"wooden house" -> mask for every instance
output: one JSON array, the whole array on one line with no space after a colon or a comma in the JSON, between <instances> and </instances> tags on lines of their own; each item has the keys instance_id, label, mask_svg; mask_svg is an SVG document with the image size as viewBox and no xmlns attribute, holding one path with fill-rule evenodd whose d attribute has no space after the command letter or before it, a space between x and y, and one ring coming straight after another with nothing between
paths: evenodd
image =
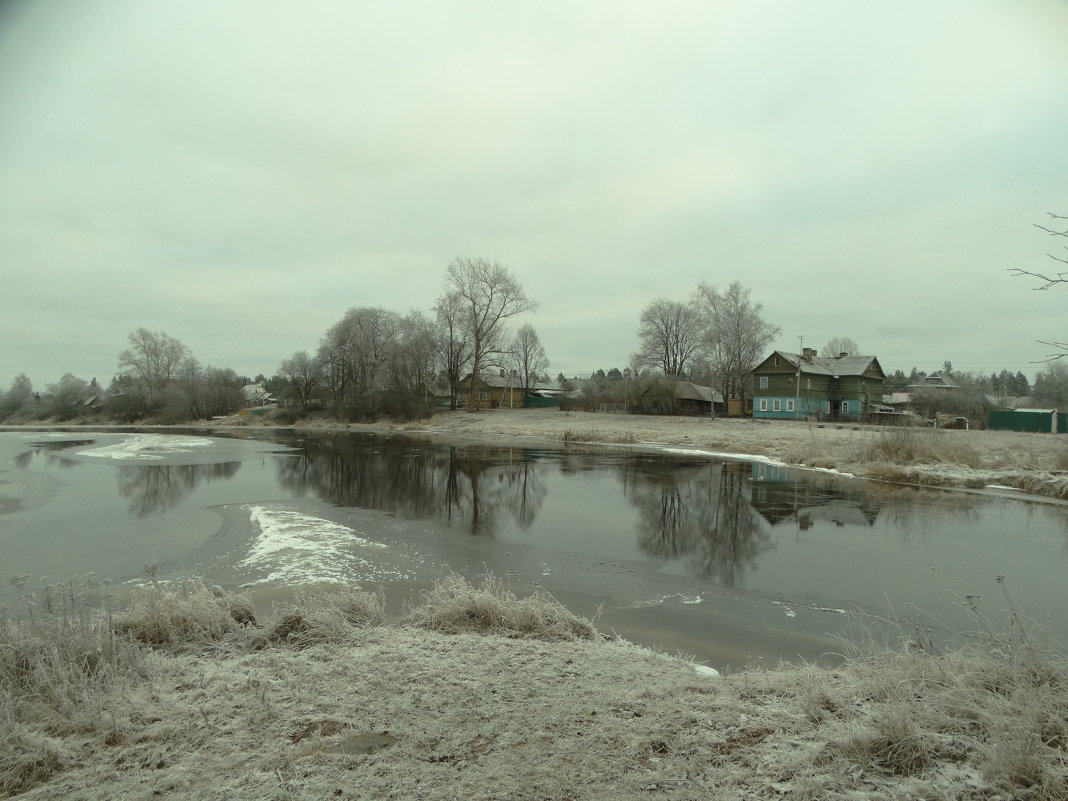
<instances>
[{"instance_id":1,"label":"wooden house","mask_svg":"<svg viewBox=\"0 0 1068 801\"><path fill-rule=\"evenodd\" d=\"M517 376L509 375L502 370L498 372L483 372L481 378L476 379L473 374L469 374L460 381L458 391L458 404L465 407L473 408L477 400L479 408L490 408L507 407L522 408L524 404L524 390Z\"/></svg>"},{"instance_id":2,"label":"wooden house","mask_svg":"<svg viewBox=\"0 0 1068 801\"><path fill-rule=\"evenodd\" d=\"M833 357L818 357L816 349L804 348L800 355L776 350L753 370L753 417L759 418L865 421L882 399L885 374L876 357L841 355Z\"/></svg>"}]
</instances>

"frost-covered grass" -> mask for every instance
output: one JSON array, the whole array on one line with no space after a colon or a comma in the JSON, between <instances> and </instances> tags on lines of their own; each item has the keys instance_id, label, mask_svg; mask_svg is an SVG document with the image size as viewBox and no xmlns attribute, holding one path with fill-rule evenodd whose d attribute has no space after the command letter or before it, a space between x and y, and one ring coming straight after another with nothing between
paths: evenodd
<instances>
[{"instance_id":1,"label":"frost-covered grass","mask_svg":"<svg viewBox=\"0 0 1068 801\"><path fill-rule=\"evenodd\" d=\"M407 620L412 626L446 634L477 633L513 637L552 640L592 639L597 634L592 623L575 615L539 586L531 596L517 598L500 579L488 574L477 588L455 573L440 580L424 594L422 603L410 611Z\"/></svg>"},{"instance_id":2,"label":"frost-covered grass","mask_svg":"<svg viewBox=\"0 0 1068 801\"><path fill-rule=\"evenodd\" d=\"M606 799L670 798L907 799L1062 799L1068 796L1068 673L1063 657L1040 649L1012 615L1011 636L1001 635L976 612L976 632L956 648L941 651L919 638L900 650L858 645L839 668L795 665L743 670L716 679L698 674L691 663L604 638L545 594L520 599L492 577L474 587L451 575L427 593L403 622L389 626L379 596L351 587L303 595L265 620L231 614L246 602L191 580L177 588L145 587L121 607L71 584L46 603L41 596L23 600L0 624L0 795L32 799L174 798L179 799L345 798Z\"/></svg>"}]
</instances>

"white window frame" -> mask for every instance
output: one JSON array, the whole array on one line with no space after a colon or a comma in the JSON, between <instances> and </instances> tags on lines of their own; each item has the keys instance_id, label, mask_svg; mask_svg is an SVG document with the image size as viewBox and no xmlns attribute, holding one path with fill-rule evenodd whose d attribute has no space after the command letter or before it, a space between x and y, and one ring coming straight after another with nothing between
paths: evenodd
<instances>
[{"instance_id":1,"label":"white window frame","mask_svg":"<svg viewBox=\"0 0 1068 801\"><path fill-rule=\"evenodd\" d=\"M759 401L759 411L768 411L768 403L766 398L761 398Z\"/></svg>"},{"instance_id":2,"label":"white window frame","mask_svg":"<svg viewBox=\"0 0 1068 801\"><path fill-rule=\"evenodd\" d=\"M767 389L769 382L769 376L759 376L759 389Z\"/></svg>"},{"instance_id":3,"label":"white window frame","mask_svg":"<svg viewBox=\"0 0 1068 801\"><path fill-rule=\"evenodd\" d=\"M831 407L831 403L828 399L828 401L824 401L824 412L826 413L830 413Z\"/></svg>"},{"instance_id":4,"label":"white window frame","mask_svg":"<svg viewBox=\"0 0 1068 801\"><path fill-rule=\"evenodd\" d=\"M840 410L843 413L849 413L849 401L844 399L841 403Z\"/></svg>"},{"instance_id":5,"label":"white window frame","mask_svg":"<svg viewBox=\"0 0 1068 801\"><path fill-rule=\"evenodd\" d=\"M795 412L795 403L794 399L787 399L786 404L786 412Z\"/></svg>"},{"instance_id":6,"label":"white window frame","mask_svg":"<svg viewBox=\"0 0 1068 801\"><path fill-rule=\"evenodd\" d=\"M773 411L777 412L781 411L781 400L777 398L773 400L772 409Z\"/></svg>"}]
</instances>

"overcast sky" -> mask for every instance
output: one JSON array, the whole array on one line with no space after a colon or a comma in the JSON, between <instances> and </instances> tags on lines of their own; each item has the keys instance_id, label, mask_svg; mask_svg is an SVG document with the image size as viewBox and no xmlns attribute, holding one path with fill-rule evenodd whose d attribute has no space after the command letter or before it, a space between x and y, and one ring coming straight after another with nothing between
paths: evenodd
<instances>
[{"instance_id":1,"label":"overcast sky","mask_svg":"<svg viewBox=\"0 0 1068 801\"><path fill-rule=\"evenodd\" d=\"M442 290L445 266L457 255L494 258L513 271L541 308L531 316L556 375L625 366L635 349L641 308L658 296L685 301L702 280L721 287L739 279L782 332L778 347L792 352L845 335L892 369L1015 370L1033 375L1048 348L1035 340L1068 338L1068 287L1041 292L1007 268L1051 269L1064 244L1033 227L1050 211L1068 215L1068 4L1062 0L996 0L592 2L344 2L103 0L0 5L0 390L24 371L40 390L67 372L108 383L132 329L162 331L186 344L201 364L270 375L296 350L316 351L321 335L353 305L429 310Z\"/></svg>"}]
</instances>

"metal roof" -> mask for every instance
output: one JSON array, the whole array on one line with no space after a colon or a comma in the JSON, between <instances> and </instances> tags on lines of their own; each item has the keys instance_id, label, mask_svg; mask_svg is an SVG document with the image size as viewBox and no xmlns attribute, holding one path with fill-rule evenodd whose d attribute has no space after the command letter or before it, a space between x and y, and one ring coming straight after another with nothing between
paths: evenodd
<instances>
[{"instance_id":1,"label":"metal roof","mask_svg":"<svg viewBox=\"0 0 1068 801\"><path fill-rule=\"evenodd\" d=\"M800 365L800 371L804 374L829 375L833 377L839 377L845 375L863 375L875 360L876 356L848 356L831 358L815 356L808 360L804 359L798 354L793 354L776 350L774 355L778 355L796 368Z\"/></svg>"}]
</instances>

